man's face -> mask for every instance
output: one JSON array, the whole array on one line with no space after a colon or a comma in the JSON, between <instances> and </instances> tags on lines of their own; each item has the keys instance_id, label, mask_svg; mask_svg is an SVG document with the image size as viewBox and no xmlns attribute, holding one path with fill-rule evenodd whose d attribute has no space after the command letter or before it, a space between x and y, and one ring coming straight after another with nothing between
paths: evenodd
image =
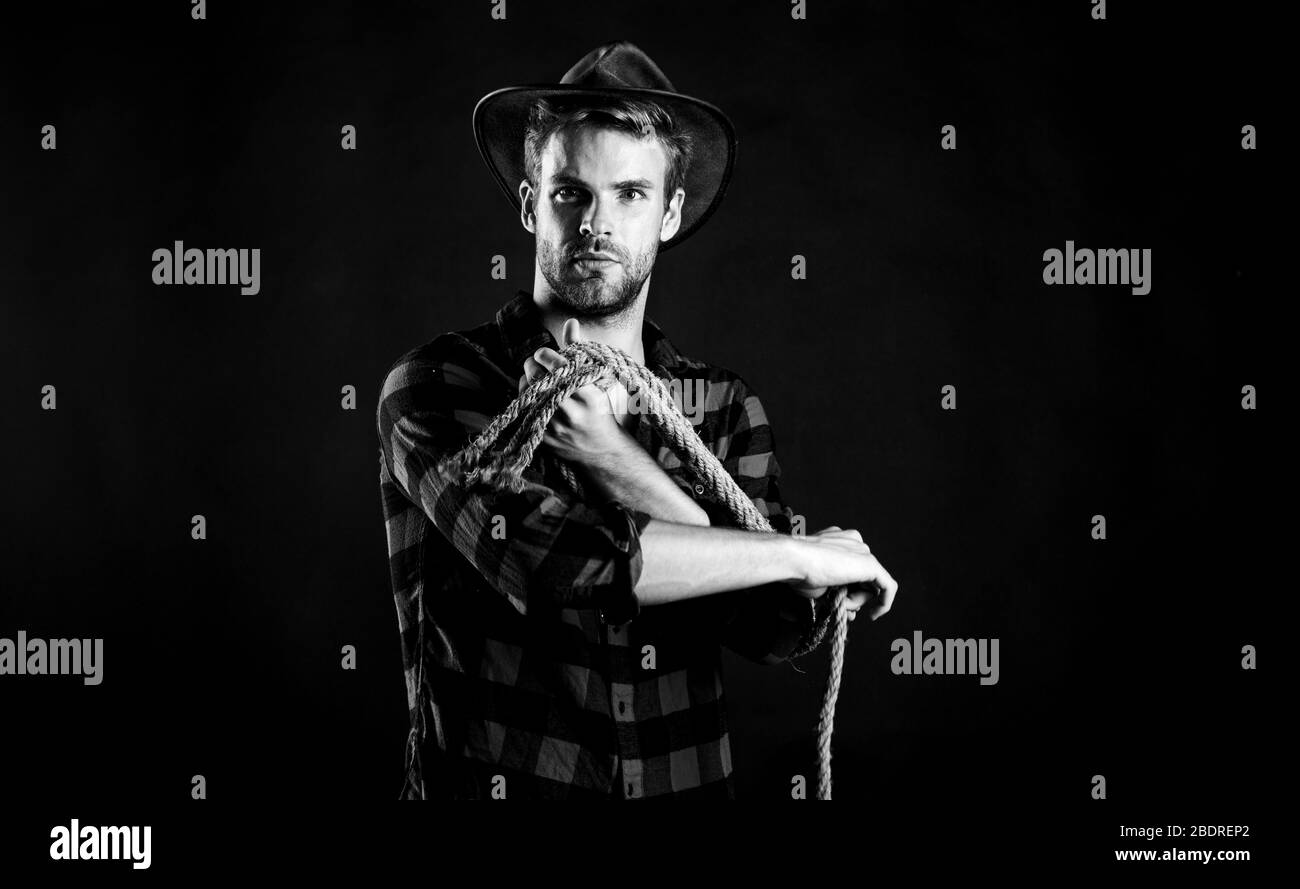
<instances>
[{"instance_id":1,"label":"man's face","mask_svg":"<svg viewBox=\"0 0 1300 889\"><path fill-rule=\"evenodd\" d=\"M620 314L635 302L652 270L661 238L672 238L680 224L680 207L685 193L679 190L665 212L663 192L667 160L656 138L639 139L621 131L580 125L553 135L543 153L539 189L535 194L526 182L520 185L524 226L535 233L538 266L559 301L574 317L599 317ZM584 254L596 254L603 259L582 259Z\"/></svg>"}]
</instances>

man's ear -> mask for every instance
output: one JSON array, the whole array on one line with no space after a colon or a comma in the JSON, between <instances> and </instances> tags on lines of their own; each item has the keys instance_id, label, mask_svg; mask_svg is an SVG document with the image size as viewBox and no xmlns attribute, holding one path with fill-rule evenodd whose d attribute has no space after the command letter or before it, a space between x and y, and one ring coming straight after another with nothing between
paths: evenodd
<instances>
[{"instance_id":1,"label":"man's ear","mask_svg":"<svg viewBox=\"0 0 1300 889\"><path fill-rule=\"evenodd\" d=\"M670 201L662 221L660 237L661 242L669 240L677 234L681 224L681 209L684 203L685 193L684 189L678 188Z\"/></svg>"},{"instance_id":2,"label":"man's ear","mask_svg":"<svg viewBox=\"0 0 1300 889\"><path fill-rule=\"evenodd\" d=\"M524 179L519 183L520 205L520 216L523 227L530 233L536 233L536 208L535 203L536 193L528 181Z\"/></svg>"}]
</instances>

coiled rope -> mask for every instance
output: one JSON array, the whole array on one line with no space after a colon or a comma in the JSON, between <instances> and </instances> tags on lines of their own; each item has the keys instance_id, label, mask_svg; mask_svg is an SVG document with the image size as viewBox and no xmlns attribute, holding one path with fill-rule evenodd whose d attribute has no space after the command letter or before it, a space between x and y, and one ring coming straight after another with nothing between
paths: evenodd
<instances>
[{"instance_id":1,"label":"coiled rope","mask_svg":"<svg viewBox=\"0 0 1300 889\"><path fill-rule=\"evenodd\" d=\"M576 341L557 351L568 363L528 385L465 449L438 462L437 470L443 477L470 486L483 483L499 490L520 491L524 484L523 475L560 404L581 388L593 382L603 391L618 381L631 396L639 391L644 412L650 415L657 429L713 501L724 504L745 530L777 533L702 441L687 418L682 415L663 381L620 349L596 342ZM814 628L807 641L789 656L794 659L816 650L833 619L834 628L830 649L830 670L818 726L818 799L831 800L831 745L835 709L842 676L848 620L847 587L835 587L815 601L830 605L814 609ZM512 423L523 419L505 447L489 451ZM570 466L561 460L561 472L576 493L582 490Z\"/></svg>"}]
</instances>

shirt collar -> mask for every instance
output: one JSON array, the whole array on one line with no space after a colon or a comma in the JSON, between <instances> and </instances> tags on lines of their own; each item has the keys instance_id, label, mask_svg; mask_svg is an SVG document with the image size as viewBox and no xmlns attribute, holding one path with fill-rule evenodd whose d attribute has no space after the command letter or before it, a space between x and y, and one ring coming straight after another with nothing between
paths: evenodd
<instances>
[{"instance_id":1,"label":"shirt collar","mask_svg":"<svg viewBox=\"0 0 1300 889\"><path fill-rule=\"evenodd\" d=\"M498 310L495 320L504 346L513 364L521 370L526 359L538 349L544 347L560 350L553 336L542 323L540 311L527 291L521 290ZM656 375L665 379L672 379L681 369L686 360L654 321L645 314L642 326L642 341L645 357L645 366Z\"/></svg>"}]
</instances>

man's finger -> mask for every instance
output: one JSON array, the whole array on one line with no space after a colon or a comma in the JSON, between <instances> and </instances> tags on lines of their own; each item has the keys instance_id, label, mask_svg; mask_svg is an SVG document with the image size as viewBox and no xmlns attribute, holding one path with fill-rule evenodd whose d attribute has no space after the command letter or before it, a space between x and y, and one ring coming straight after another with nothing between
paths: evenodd
<instances>
[{"instance_id":1,"label":"man's finger","mask_svg":"<svg viewBox=\"0 0 1300 889\"><path fill-rule=\"evenodd\" d=\"M883 571L877 582L881 585L880 601L878 605L872 609L871 617L873 621L890 610L898 590L898 584L888 573Z\"/></svg>"},{"instance_id":2,"label":"man's finger","mask_svg":"<svg viewBox=\"0 0 1300 889\"><path fill-rule=\"evenodd\" d=\"M532 357L543 367L548 371L553 372L568 363L567 360L556 351L547 347L541 347L536 351Z\"/></svg>"},{"instance_id":3,"label":"man's finger","mask_svg":"<svg viewBox=\"0 0 1300 889\"><path fill-rule=\"evenodd\" d=\"M581 323L575 318L570 318L564 323L561 333L560 347L563 348L574 342L579 342L583 341L581 333Z\"/></svg>"},{"instance_id":4,"label":"man's finger","mask_svg":"<svg viewBox=\"0 0 1300 889\"><path fill-rule=\"evenodd\" d=\"M544 373L544 370L538 362L530 355L525 361L523 365L524 375L520 378L519 391L521 392L531 384L536 378Z\"/></svg>"}]
</instances>

